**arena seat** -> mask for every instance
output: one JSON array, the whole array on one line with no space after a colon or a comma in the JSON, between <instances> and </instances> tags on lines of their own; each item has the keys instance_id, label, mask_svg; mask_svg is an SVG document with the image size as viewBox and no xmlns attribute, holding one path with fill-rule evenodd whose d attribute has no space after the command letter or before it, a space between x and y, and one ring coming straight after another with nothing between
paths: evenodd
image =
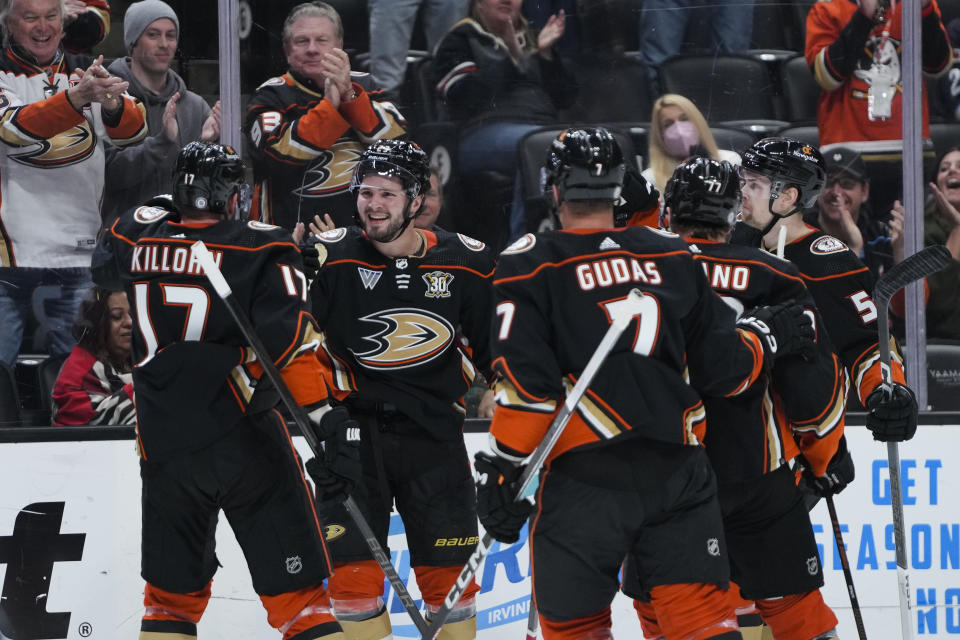
<instances>
[{"instance_id":1,"label":"arena seat","mask_svg":"<svg viewBox=\"0 0 960 640\"><path fill-rule=\"evenodd\" d=\"M56 356L51 356L45 359L38 367L38 376L40 409L52 418L53 404L52 394L61 369L69 354L61 354Z\"/></svg>"},{"instance_id":2,"label":"arena seat","mask_svg":"<svg viewBox=\"0 0 960 640\"><path fill-rule=\"evenodd\" d=\"M954 343L927 343L927 400L932 411L960 411L960 344Z\"/></svg>"},{"instance_id":3,"label":"arena seat","mask_svg":"<svg viewBox=\"0 0 960 640\"><path fill-rule=\"evenodd\" d=\"M819 134L817 126L798 126L785 128L776 133L778 136L789 137L811 145L815 147L819 145Z\"/></svg>"},{"instance_id":4,"label":"arena seat","mask_svg":"<svg viewBox=\"0 0 960 640\"><path fill-rule=\"evenodd\" d=\"M785 113L784 114L785 119L796 125L816 123L817 115L817 106L820 89L809 66L803 56L797 56L785 62L782 68Z\"/></svg>"},{"instance_id":5,"label":"arena seat","mask_svg":"<svg viewBox=\"0 0 960 640\"><path fill-rule=\"evenodd\" d=\"M949 149L960 146L960 124L956 123L930 123L930 129L931 137L937 158L943 155Z\"/></svg>"},{"instance_id":6,"label":"arena seat","mask_svg":"<svg viewBox=\"0 0 960 640\"><path fill-rule=\"evenodd\" d=\"M0 427L12 427L21 425L21 416L19 396L13 372L7 365L0 363Z\"/></svg>"},{"instance_id":7,"label":"arena seat","mask_svg":"<svg viewBox=\"0 0 960 640\"><path fill-rule=\"evenodd\" d=\"M742 151L753 144L758 138L750 133L742 130L723 127L711 127L710 129L719 148L720 149L733 151L742 155Z\"/></svg>"},{"instance_id":8,"label":"arena seat","mask_svg":"<svg viewBox=\"0 0 960 640\"><path fill-rule=\"evenodd\" d=\"M648 68L633 54L628 53L618 57L581 55L569 63L579 88L577 98L572 106L562 111L560 121L591 123L619 121L649 121L654 97L650 89L650 76Z\"/></svg>"},{"instance_id":9,"label":"arena seat","mask_svg":"<svg viewBox=\"0 0 960 640\"><path fill-rule=\"evenodd\" d=\"M666 61L660 69L659 76L661 88L664 93L680 94L692 100L711 124L726 121L751 120L778 120L774 97L779 91L766 63L747 56L678 56Z\"/></svg>"}]
</instances>

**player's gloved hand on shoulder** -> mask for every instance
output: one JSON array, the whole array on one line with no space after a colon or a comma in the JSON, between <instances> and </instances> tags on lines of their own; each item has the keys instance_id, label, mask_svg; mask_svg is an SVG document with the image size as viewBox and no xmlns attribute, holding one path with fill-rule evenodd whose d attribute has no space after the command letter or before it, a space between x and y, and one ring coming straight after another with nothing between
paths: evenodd
<instances>
[{"instance_id":1,"label":"player's gloved hand on shoulder","mask_svg":"<svg viewBox=\"0 0 960 640\"><path fill-rule=\"evenodd\" d=\"M892 393L884 393L882 386L875 388L866 399L866 408L868 412L866 419L866 426L872 433L875 440L886 442L899 442L911 439L916 434L918 407L916 399L912 389L895 381L892 386Z\"/></svg>"},{"instance_id":2,"label":"player's gloved hand on shoulder","mask_svg":"<svg viewBox=\"0 0 960 640\"><path fill-rule=\"evenodd\" d=\"M475 468L478 474L477 487L477 511L479 519L486 531L496 540L507 543L516 542L519 538L519 533L534 508L528 500L514 501L518 488L518 483L524 467L515 465L505 458L479 451L475 456Z\"/></svg>"},{"instance_id":3,"label":"player's gloved hand on shoulder","mask_svg":"<svg viewBox=\"0 0 960 640\"><path fill-rule=\"evenodd\" d=\"M815 334L811 320L801 305L790 302L775 305L758 307L745 312L737 321L737 325L756 334L764 345L765 359L770 362L774 359L788 355L797 354L807 359L813 358L816 352Z\"/></svg>"},{"instance_id":4,"label":"player's gloved hand on shoulder","mask_svg":"<svg viewBox=\"0 0 960 640\"><path fill-rule=\"evenodd\" d=\"M841 437L837 450L828 464L826 472L823 476L815 476L809 466L805 465L803 473L804 479L810 490L821 497L828 497L839 493L855 479L855 470L853 460L848 450L845 437Z\"/></svg>"},{"instance_id":5,"label":"player's gloved hand on shoulder","mask_svg":"<svg viewBox=\"0 0 960 640\"><path fill-rule=\"evenodd\" d=\"M343 502L362 479L362 467L360 459L360 429L358 423L350 417L346 407L331 407L325 403L309 413L309 417L317 439L324 441L324 459L312 458L306 464L306 468L315 485L318 499L322 501Z\"/></svg>"}]
</instances>

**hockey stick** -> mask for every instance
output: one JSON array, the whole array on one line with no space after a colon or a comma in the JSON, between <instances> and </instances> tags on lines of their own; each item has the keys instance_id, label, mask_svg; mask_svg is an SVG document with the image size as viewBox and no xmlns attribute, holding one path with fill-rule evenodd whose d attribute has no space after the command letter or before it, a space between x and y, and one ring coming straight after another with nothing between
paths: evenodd
<instances>
[{"instance_id":1,"label":"hockey stick","mask_svg":"<svg viewBox=\"0 0 960 640\"><path fill-rule=\"evenodd\" d=\"M526 640L537 640L538 629L539 627L538 613L531 593L526 635Z\"/></svg>"},{"instance_id":2,"label":"hockey stick","mask_svg":"<svg viewBox=\"0 0 960 640\"><path fill-rule=\"evenodd\" d=\"M880 360L883 392L886 398L892 393L892 376L890 366L891 357L888 312L889 303L895 293L910 283L941 270L953 261L952 254L944 245L932 245L912 255L896 265L877 280L874 292L874 301L877 305ZM912 606L910 598L903 516L903 505L900 480L900 462L898 442L887 442L887 450L891 496L901 618L902 640L914 639Z\"/></svg>"},{"instance_id":3,"label":"hockey stick","mask_svg":"<svg viewBox=\"0 0 960 640\"><path fill-rule=\"evenodd\" d=\"M835 539L837 546L854 617L860 640L867 640L859 601L855 589L848 559L844 544L834 501L832 496L828 495L825 499L828 508Z\"/></svg>"},{"instance_id":4,"label":"hockey stick","mask_svg":"<svg viewBox=\"0 0 960 640\"><path fill-rule=\"evenodd\" d=\"M524 499L528 488L538 477L539 471L564 429L599 368L607 357L626 328L648 300L640 290L634 288L625 300L626 304L616 305L611 310L612 322L570 393L539 444L529 458L526 466L521 475L515 500ZM488 533L484 535L448 593L441 608L431 618L428 631L423 637L428 640L433 640L476 573L493 542L492 536Z\"/></svg>"},{"instance_id":5,"label":"hockey stick","mask_svg":"<svg viewBox=\"0 0 960 640\"><path fill-rule=\"evenodd\" d=\"M306 412L295 400L272 360L268 356L267 351L246 314L234 297L231 289L209 251L201 240L191 246L192 253L196 257L217 294L222 299L261 363L265 374L275 387L314 454L322 460L324 452L313 430ZM387 577L396 594L419 631L423 634L427 629L427 624L406 588L352 496L347 496L344 505L364 538L374 558Z\"/></svg>"}]
</instances>

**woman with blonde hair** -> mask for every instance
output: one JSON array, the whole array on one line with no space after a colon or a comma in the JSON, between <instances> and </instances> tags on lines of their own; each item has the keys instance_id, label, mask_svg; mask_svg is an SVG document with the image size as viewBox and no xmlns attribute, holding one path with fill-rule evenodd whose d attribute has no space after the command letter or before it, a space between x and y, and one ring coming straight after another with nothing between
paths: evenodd
<instances>
[{"instance_id":1,"label":"woman with blonde hair","mask_svg":"<svg viewBox=\"0 0 960 640\"><path fill-rule=\"evenodd\" d=\"M719 149L704 117L697 107L686 97L676 94L664 94L655 101L652 110L648 154L648 167L642 174L644 178L653 183L662 194L669 179L678 165L684 160L692 155L706 155L718 161L726 160L736 165L740 165L740 157L736 152Z\"/></svg>"}]
</instances>

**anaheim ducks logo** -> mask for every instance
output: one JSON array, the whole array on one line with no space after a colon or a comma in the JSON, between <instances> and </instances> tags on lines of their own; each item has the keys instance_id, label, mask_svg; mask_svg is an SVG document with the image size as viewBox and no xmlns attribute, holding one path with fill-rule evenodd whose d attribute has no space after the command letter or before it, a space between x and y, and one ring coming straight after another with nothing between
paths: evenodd
<instances>
[{"instance_id":1,"label":"anaheim ducks logo","mask_svg":"<svg viewBox=\"0 0 960 640\"><path fill-rule=\"evenodd\" d=\"M453 341L455 334L453 327L442 317L422 309L401 308L381 311L362 317L361 321L373 323L379 326L380 330L363 338L374 343L376 347L365 352L352 351L354 356L360 364L368 368L381 370L388 369L402 369L428 362L443 353Z\"/></svg>"},{"instance_id":2,"label":"anaheim ducks logo","mask_svg":"<svg viewBox=\"0 0 960 640\"><path fill-rule=\"evenodd\" d=\"M532 248L536 243L536 239L535 234L527 233L512 243L512 244L502 251L502 254L515 254L524 252Z\"/></svg>"},{"instance_id":3,"label":"anaheim ducks logo","mask_svg":"<svg viewBox=\"0 0 960 640\"><path fill-rule=\"evenodd\" d=\"M310 198L325 197L341 193L349 187L355 166L363 150L359 144L353 141L337 142L329 149L321 153L313 164L305 171L301 185L292 192L300 197Z\"/></svg>"},{"instance_id":4,"label":"anaheim ducks logo","mask_svg":"<svg viewBox=\"0 0 960 640\"><path fill-rule=\"evenodd\" d=\"M834 253L843 251L847 249L847 247L843 242L836 238L831 236L824 236L817 239L810 247L811 253L821 255Z\"/></svg>"},{"instance_id":5,"label":"anaheim ducks logo","mask_svg":"<svg viewBox=\"0 0 960 640\"><path fill-rule=\"evenodd\" d=\"M141 224L149 224L163 217L169 212L161 207L145 206L137 208L134 212L134 219Z\"/></svg>"},{"instance_id":6,"label":"anaheim ducks logo","mask_svg":"<svg viewBox=\"0 0 960 640\"><path fill-rule=\"evenodd\" d=\"M16 152L8 152L9 157L24 165L42 168L52 168L71 165L81 162L94 153L98 140L87 123L83 123L54 136L23 148Z\"/></svg>"}]
</instances>

